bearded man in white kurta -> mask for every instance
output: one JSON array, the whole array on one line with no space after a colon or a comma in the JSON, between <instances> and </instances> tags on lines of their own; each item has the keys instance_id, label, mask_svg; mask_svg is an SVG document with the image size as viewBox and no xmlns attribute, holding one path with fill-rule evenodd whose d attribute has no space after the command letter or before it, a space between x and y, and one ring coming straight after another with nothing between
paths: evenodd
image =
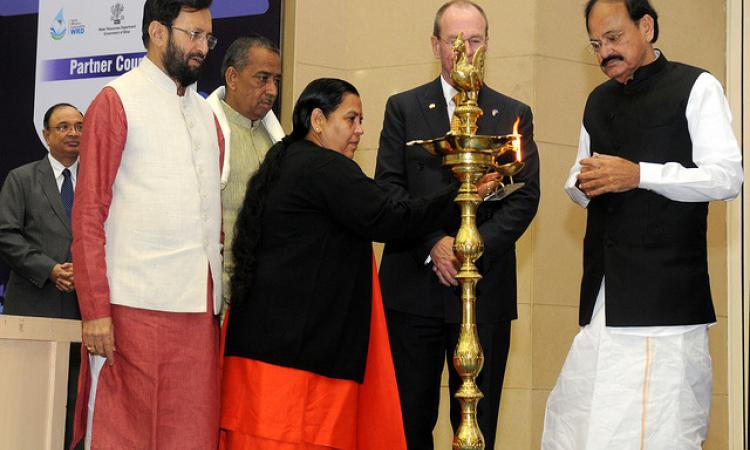
<instances>
[{"instance_id":1,"label":"bearded man in white kurta","mask_svg":"<svg viewBox=\"0 0 750 450\"><path fill-rule=\"evenodd\" d=\"M221 213L219 189L222 140L213 112L194 86L208 51L217 43L211 32L210 0L148 0L144 6L143 37L148 53L137 68L108 84L91 104L83 121L88 129L81 138L81 166L73 216L73 257L76 264L76 282L83 321L83 342L90 355L91 377L82 377L77 408L77 439L86 431L86 444L92 448L215 448L218 441L219 371L218 322L215 315L221 306Z\"/></svg>"}]
</instances>

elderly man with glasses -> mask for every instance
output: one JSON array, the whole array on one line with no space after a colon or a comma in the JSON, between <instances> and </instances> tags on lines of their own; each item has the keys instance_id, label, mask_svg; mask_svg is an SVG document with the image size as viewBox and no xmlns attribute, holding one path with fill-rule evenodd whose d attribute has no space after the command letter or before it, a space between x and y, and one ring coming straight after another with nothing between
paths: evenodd
<instances>
[{"instance_id":1,"label":"elderly man with glasses","mask_svg":"<svg viewBox=\"0 0 750 450\"><path fill-rule=\"evenodd\" d=\"M458 338L461 319L460 291L456 278L458 262L452 248L457 229L444 229L415 240L386 243L380 271L382 291L401 402L408 447L412 450L433 449L432 431L437 420L441 376L446 359L450 360ZM477 122L479 135L511 134L515 120L519 118L525 167L515 178L526 186L502 200L482 203L477 212L478 229L484 242L484 255L476 262L482 278L477 288L477 328L485 359L484 368L476 381L485 397L478 404L478 421L489 450L494 446L500 400L510 339L511 321L517 318L515 242L524 232L535 215L539 200L538 155L533 136L532 110L526 105L497 92L485 85L478 93L478 103L485 113ZM469 59L479 47L488 44L488 25L486 15L480 6L470 1L459 0L446 3L437 11L431 42L433 53L440 63L441 74L430 83L393 96L387 102L377 161L375 178L384 185L395 198L425 197L455 180L449 169L441 165L441 159L420 149L406 146L407 141L438 137L448 132L454 108L453 97L457 92L450 75L454 60L453 42L462 31ZM460 422L460 404L453 396L461 381L451 367L449 380L451 395L451 422L455 430Z\"/></svg>"},{"instance_id":2,"label":"elderly man with glasses","mask_svg":"<svg viewBox=\"0 0 750 450\"><path fill-rule=\"evenodd\" d=\"M703 69L668 61L663 52L652 47L659 34L657 13L647 0L589 0L584 11L592 49L603 72L611 79L592 91L585 107L578 154L564 188L573 201L587 208L588 217L584 248L584 271L581 287L579 321L580 327L547 405L542 446L544 450L649 449L700 449L706 437L710 407L712 378L707 329L716 320L709 284L706 240L708 201L733 199L739 193L743 180L740 151L731 126L731 115L719 81Z\"/></svg>"},{"instance_id":3,"label":"elderly man with glasses","mask_svg":"<svg viewBox=\"0 0 750 450\"><path fill-rule=\"evenodd\" d=\"M135 69L109 83L94 100L87 111L81 143L81 168L73 217L73 250L84 343L90 357L83 359L77 419L76 439L86 431L86 444L92 448L215 448L218 442L219 390L218 314L221 306L222 290L220 175L222 136L210 105L196 92L196 83L208 51L216 45L208 0L147 0L144 6L142 36L148 54Z\"/></svg>"},{"instance_id":4,"label":"elderly man with glasses","mask_svg":"<svg viewBox=\"0 0 750 450\"><path fill-rule=\"evenodd\" d=\"M225 138L225 153L221 180L224 235L224 301L227 305L230 298L229 279L233 266L231 251L236 219L243 202L249 178L255 173L270 147L284 137L284 132L272 109L278 96L281 78L281 61L279 47L266 37L255 34L237 39L228 47L220 70L226 85L218 87L207 99L217 117Z\"/></svg>"}]
</instances>

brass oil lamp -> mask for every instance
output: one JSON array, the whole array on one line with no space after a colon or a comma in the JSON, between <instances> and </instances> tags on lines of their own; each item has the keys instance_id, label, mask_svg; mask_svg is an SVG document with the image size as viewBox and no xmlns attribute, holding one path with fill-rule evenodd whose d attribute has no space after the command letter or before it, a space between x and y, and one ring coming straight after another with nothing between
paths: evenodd
<instances>
[{"instance_id":1,"label":"brass oil lamp","mask_svg":"<svg viewBox=\"0 0 750 450\"><path fill-rule=\"evenodd\" d=\"M485 50L484 45L477 49L470 64L462 32L454 41L454 62L451 78L459 91L453 99L456 106L451 122L451 129L445 136L429 140L410 142L406 145L420 145L432 154L442 156L444 165L449 167L461 184L455 202L459 204L461 213L461 225L456 235L453 250L462 264L456 276L461 286L462 318L460 334L453 358L453 366L463 382L454 396L461 402L461 422L455 433L452 446L454 450L484 450L485 442L477 423L477 403L483 396L476 383L476 378L483 367L484 359L476 328L476 285L481 278L474 263L483 253L483 243L476 224L476 211L483 199L478 195L477 182L489 171L494 170L501 175L501 182L497 190L485 199L498 201L524 185L513 182L513 177L523 166L520 143L521 135L517 133L518 119L512 134L495 136L477 135L477 119L484 113L477 103L478 92L483 85Z\"/></svg>"}]
</instances>

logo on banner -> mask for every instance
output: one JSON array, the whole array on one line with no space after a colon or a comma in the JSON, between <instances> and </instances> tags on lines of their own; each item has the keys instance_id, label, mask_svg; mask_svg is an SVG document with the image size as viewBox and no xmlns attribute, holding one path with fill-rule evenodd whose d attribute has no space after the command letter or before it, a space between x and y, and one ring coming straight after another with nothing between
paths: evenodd
<instances>
[{"instance_id":1,"label":"logo on banner","mask_svg":"<svg viewBox=\"0 0 750 450\"><path fill-rule=\"evenodd\" d=\"M112 15L110 19L114 24L118 25L125 19L123 14L125 7L120 3L116 3L111 6L110 10Z\"/></svg>"},{"instance_id":2,"label":"logo on banner","mask_svg":"<svg viewBox=\"0 0 750 450\"><path fill-rule=\"evenodd\" d=\"M70 36L80 36L85 34L85 26L80 20L76 19L71 19L69 22L69 30L68 32Z\"/></svg>"},{"instance_id":3,"label":"logo on banner","mask_svg":"<svg viewBox=\"0 0 750 450\"><path fill-rule=\"evenodd\" d=\"M65 24L63 9L60 9L52 23L50 27L50 36L55 40L60 40L64 37L67 30Z\"/></svg>"},{"instance_id":4,"label":"logo on banner","mask_svg":"<svg viewBox=\"0 0 750 450\"><path fill-rule=\"evenodd\" d=\"M123 2L116 2L109 7L110 15L109 19L112 24L111 26L103 26L98 28L98 31L105 36L116 36L127 35L137 31L135 23L130 23L125 21L125 15L123 14L126 8Z\"/></svg>"}]
</instances>

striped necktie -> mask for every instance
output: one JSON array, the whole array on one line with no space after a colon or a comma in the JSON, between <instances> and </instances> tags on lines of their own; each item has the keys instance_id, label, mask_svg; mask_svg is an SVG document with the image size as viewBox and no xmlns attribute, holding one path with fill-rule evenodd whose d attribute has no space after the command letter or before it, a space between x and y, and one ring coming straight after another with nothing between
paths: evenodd
<instances>
[{"instance_id":1,"label":"striped necktie","mask_svg":"<svg viewBox=\"0 0 750 450\"><path fill-rule=\"evenodd\" d=\"M73 187L72 183L70 170L67 168L65 168L62 173L64 178L61 188L61 197L64 209L68 218L70 219L73 202Z\"/></svg>"}]
</instances>

